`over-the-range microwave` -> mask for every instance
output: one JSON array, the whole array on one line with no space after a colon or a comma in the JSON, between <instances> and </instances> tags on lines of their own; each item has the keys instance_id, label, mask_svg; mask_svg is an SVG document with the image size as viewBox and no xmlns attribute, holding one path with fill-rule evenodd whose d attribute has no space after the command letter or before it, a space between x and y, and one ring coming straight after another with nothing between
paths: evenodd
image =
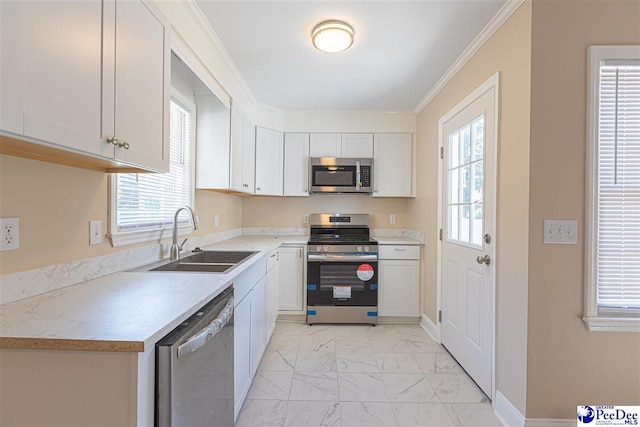
<instances>
[{"instance_id":1,"label":"over-the-range microwave","mask_svg":"<svg viewBox=\"0 0 640 427\"><path fill-rule=\"evenodd\" d=\"M370 158L352 158L312 157L310 160L310 166L309 187L311 193L355 193L368 194L372 192L373 174L373 160Z\"/></svg>"}]
</instances>

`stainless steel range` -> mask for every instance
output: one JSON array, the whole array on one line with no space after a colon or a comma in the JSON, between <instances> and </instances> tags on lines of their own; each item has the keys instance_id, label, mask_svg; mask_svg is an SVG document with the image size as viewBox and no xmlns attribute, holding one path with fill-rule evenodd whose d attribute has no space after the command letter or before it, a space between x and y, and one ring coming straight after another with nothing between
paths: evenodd
<instances>
[{"instance_id":1,"label":"stainless steel range","mask_svg":"<svg viewBox=\"0 0 640 427\"><path fill-rule=\"evenodd\" d=\"M371 238L369 229L370 219L369 214L310 214L310 237L308 243L307 284L307 323L359 323L376 324L378 316L378 274L378 242Z\"/></svg>"}]
</instances>

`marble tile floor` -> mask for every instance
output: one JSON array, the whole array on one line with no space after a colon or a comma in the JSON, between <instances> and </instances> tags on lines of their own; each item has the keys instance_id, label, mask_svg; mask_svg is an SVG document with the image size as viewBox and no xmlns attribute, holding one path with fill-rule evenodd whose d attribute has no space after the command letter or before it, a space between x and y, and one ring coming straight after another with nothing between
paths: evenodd
<instances>
[{"instance_id":1,"label":"marble tile floor","mask_svg":"<svg viewBox=\"0 0 640 427\"><path fill-rule=\"evenodd\" d=\"M441 345L434 342L418 324L379 325L375 327L363 325L307 325L296 323L278 322L246 400L236 423L236 427L273 426L340 426L344 427L359 426L501 426L488 399Z\"/></svg>"}]
</instances>

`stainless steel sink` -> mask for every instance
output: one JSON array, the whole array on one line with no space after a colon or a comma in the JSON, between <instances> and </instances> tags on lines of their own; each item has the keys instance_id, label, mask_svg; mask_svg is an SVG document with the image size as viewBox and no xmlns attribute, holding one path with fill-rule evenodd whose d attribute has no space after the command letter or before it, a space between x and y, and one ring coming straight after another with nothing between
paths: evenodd
<instances>
[{"instance_id":1,"label":"stainless steel sink","mask_svg":"<svg viewBox=\"0 0 640 427\"><path fill-rule=\"evenodd\" d=\"M258 252L244 251L200 251L173 261L164 261L141 267L130 271L141 272L195 272L218 273L226 273L248 259Z\"/></svg>"}]
</instances>

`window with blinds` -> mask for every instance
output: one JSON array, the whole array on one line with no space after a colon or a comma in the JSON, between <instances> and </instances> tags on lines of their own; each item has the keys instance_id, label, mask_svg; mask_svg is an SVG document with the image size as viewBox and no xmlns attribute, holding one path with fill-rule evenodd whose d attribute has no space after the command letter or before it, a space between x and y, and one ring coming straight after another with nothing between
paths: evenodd
<instances>
[{"instance_id":1,"label":"window with blinds","mask_svg":"<svg viewBox=\"0 0 640 427\"><path fill-rule=\"evenodd\" d=\"M587 158L586 233L585 315L583 319L589 330L604 331L640 331L640 46L590 46L589 51L589 86Z\"/></svg>"},{"instance_id":2,"label":"window with blinds","mask_svg":"<svg viewBox=\"0 0 640 427\"><path fill-rule=\"evenodd\" d=\"M172 98L170 102L170 172L163 174L150 173L132 174L118 174L116 180L116 224L117 232L123 232L171 227L176 210L180 207L186 205L192 205L193 180L191 156L193 135L193 108ZM185 215L183 221L189 222Z\"/></svg>"},{"instance_id":3,"label":"window with blinds","mask_svg":"<svg viewBox=\"0 0 640 427\"><path fill-rule=\"evenodd\" d=\"M640 60L603 60L600 66L599 77L597 195L597 304L599 309L640 309Z\"/></svg>"}]
</instances>

